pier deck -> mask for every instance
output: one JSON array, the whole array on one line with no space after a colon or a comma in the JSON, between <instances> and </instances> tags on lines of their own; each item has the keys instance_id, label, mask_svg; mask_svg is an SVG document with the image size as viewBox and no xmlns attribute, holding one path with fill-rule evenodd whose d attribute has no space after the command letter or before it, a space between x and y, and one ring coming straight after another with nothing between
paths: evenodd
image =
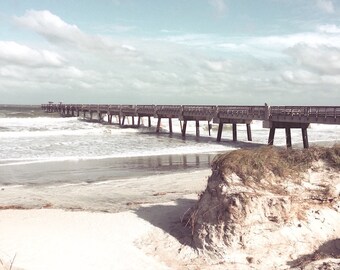
<instances>
[{"instance_id":1,"label":"pier deck","mask_svg":"<svg viewBox=\"0 0 340 270\"><path fill-rule=\"evenodd\" d=\"M196 136L199 136L199 125L200 121L207 121L210 135L211 121L219 125L217 136L217 141L221 141L223 128L223 124L232 124L233 140L237 142L237 124L245 124L247 128L247 140L252 141L251 126L252 120L258 120L263 121L263 127L270 129L269 133L268 144L270 145L274 144L275 129L285 129L286 135L286 144L288 148L292 146L291 137L291 129L296 128L301 129L304 147L309 148L308 140L307 129L311 123L340 125L340 106L237 106L183 105L128 105L106 104L55 104L51 102L50 103L41 105L42 110L48 113L58 112L63 117L79 116L82 114L83 118L94 120L96 115L98 121L103 122L106 114L108 123L112 125L112 117L116 116L119 125L124 126L126 117L131 117L133 126L140 127L141 118L148 117L148 126L151 127L151 117L158 118L156 132L160 132L161 119L167 118L169 122L169 132L172 133L172 119L178 119L181 124L182 137L186 135L186 127L188 121L196 121ZM138 122L135 126L135 117L138 117Z\"/></svg>"}]
</instances>

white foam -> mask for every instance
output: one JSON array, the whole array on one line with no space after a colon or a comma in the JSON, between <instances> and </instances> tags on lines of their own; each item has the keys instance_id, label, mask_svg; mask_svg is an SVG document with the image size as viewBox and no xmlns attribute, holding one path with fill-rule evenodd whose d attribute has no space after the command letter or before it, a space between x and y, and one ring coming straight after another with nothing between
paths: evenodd
<instances>
[{"instance_id":1,"label":"white foam","mask_svg":"<svg viewBox=\"0 0 340 270\"><path fill-rule=\"evenodd\" d=\"M215 145L209 148L202 145L202 147L180 147L169 149L165 148L163 149L153 150L155 149L150 150L120 153L110 154L112 155L90 156L68 156L48 158L23 159L3 159L1 160L7 163L0 164L0 167L5 166L12 166L21 165L42 163L53 162L66 162L64 161L76 162L84 160L98 160L114 158L125 158L154 156L177 155L191 154L208 153L212 153L230 150L237 149L236 147L229 147L222 145Z\"/></svg>"},{"instance_id":2,"label":"white foam","mask_svg":"<svg viewBox=\"0 0 340 270\"><path fill-rule=\"evenodd\" d=\"M1 166L21 165L35 163L88 160L103 159L123 157L140 157L147 156L207 153L236 149L240 144L232 144L232 131L227 129L223 131L222 140L220 144L215 143L217 130L213 130L210 138L208 137L207 122L201 122L201 138L199 142L191 139L182 140L180 136L169 137L165 135L157 136L154 129L157 119L152 119L153 129L143 128L139 129L127 128L120 128L114 125L104 125L97 123L79 121L75 118L4 118L0 119L0 128L4 127L3 131L0 131L0 152ZM311 142L339 140L339 126L323 125L312 125L309 134L309 141ZM268 137L269 129L262 129L262 121L256 121L252 124L253 142L266 144ZM278 130L275 135L275 145L285 145L285 130ZM239 125L238 141L246 142L246 136L245 125ZM189 121L187 128L187 134L193 136L196 132L195 121ZM292 130L293 143L301 143L301 130ZM179 120L173 120L173 132L179 134L181 130ZM163 119L161 125L165 132L169 129L167 119ZM144 134L143 131L150 131L150 134Z\"/></svg>"}]
</instances>

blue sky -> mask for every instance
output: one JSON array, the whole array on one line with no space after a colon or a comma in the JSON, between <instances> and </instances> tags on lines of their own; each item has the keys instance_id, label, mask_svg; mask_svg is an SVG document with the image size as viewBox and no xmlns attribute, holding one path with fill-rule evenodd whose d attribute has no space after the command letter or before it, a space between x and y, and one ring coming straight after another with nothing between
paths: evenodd
<instances>
[{"instance_id":1,"label":"blue sky","mask_svg":"<svg viewBox=\"0 0 340 270\"><path fill-rule=\"evenodd\" d=\"M43 103L49 100L73 103L188 104L245 104L256 105L266 103L274 105L339 105L340 95L340 0L263 0L259 1L243 0L107 0L96 1L54 0L36 1L4 0L0 5L0 103Z\"/></svg>"}]
</instances>

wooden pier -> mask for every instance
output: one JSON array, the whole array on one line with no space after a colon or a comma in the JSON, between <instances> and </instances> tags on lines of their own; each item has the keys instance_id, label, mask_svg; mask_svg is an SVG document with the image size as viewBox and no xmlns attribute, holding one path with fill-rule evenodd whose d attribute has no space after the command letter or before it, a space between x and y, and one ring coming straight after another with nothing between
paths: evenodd
<instances>
[{"instance_id":1,"label":"wooden pier","mask_svg":"<svg viewBox=\"0 0 340 270\"><path fill-rule=\"evenodd\" d=\"M200 136L200 122L204 121L208 123L209 136L211 128L211 122L218 124L217 142L222 140L223 124L232 124L232 131L233 141L237 141L237 125L245 124L247 131L247 140L252 141L251 126L252 120L258 120L263 121L263 128L269 128L269 133L268 144L273 146L276 129L285 129L286 137L286 144L288 148L292 147L291 129L300 129L302 136L304 149L309 147L307 129L311 123L340 125L340 106L241 106L177 105L131 105L97 104L56 104L49 102L50 103L41 105L42 110L48 113L58 112L63 117L82 117L91 121L95 121L104 122L104 116L107 116L107 124L113 124L114 116L117 122L121 127L126 126L126 121L132 120L127 126L140 127L142 118L148 117L148 127L151 127L151 117L157 118L156 133L160 132L161 123L162 119L168 119L169 133L173 133L172 123L172 119L179 119L181 126L182 137L186 137L186 129L188 121L194 121L196 126L196 136ZM134 122L137 117L137 124Z\"/></svg>"}]
</instances>

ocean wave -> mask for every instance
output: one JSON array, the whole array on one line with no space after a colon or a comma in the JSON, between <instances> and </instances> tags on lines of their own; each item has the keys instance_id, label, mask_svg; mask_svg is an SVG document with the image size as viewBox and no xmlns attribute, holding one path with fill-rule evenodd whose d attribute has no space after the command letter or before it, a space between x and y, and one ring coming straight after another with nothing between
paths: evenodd
<instances>
[{"instance_id":1,"label":"ocean wave","mask_svg":"<svg viewBox=\"0 0 340 270\"><path fill-rule=\"evenodd\" d=\"M215 147L206 148L206 146L198 147L177 147L179 148L152 150L150 151L146 150L141 152L139 151L134 152L118 153L109 155L83 156L69 156L48 158L20 159L1 159L0 167L5 166L23 165L30 164L40 163L55 162L74 162L94 160L98 160L120 158L128 158L141 157L154 156L177 155L195 154L208 153L214 153L231 150L237 149L237 147L228 147L221 145L215 145Z\"/></svg>"}]
</instances>

